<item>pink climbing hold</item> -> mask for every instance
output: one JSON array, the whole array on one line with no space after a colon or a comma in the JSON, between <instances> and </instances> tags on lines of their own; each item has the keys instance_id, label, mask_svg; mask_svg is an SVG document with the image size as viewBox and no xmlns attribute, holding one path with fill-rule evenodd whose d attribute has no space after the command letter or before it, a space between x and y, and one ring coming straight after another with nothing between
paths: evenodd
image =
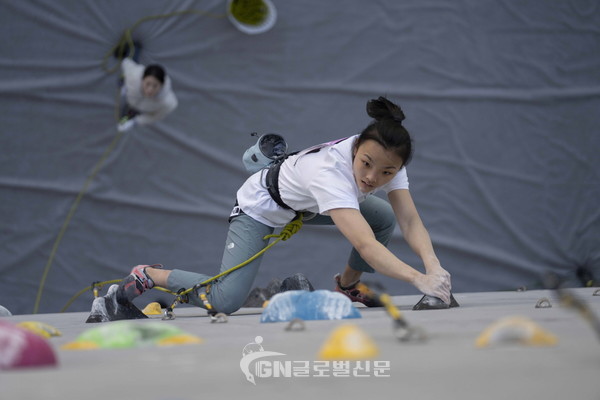
<instances>
[{"instance_id":1,"label":"pink climbing hold","mask_svg":"<svg viewBox=\"0 0 600 400\"><path fill-rule=\"evenodd\" d=\"M46 339L39 335L10 323L0 319L0 370L5 370L21 368L44 367L53 366L57 364L57 359L53 349Z\"/></svg>"}]
</instances>

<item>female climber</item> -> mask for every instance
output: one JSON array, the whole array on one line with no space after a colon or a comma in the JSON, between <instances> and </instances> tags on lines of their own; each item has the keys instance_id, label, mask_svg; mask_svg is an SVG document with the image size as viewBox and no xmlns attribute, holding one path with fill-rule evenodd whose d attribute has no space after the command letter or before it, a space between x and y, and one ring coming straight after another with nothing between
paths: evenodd
<instances>
[{"instance_id":1,"label":"female climber","mask_svg":"<svg viewBox=\"0 0 600 400\"><path fill-rule=\"evenodd\" d=\"M237 203L230 217L230 224L221 265L222 272L247 260L266 246L269 240L264 237L273 233L274 229L286 225L298 215L304 216L306 224L334 224L353 246L345 269L334 277L336 290L353 300L372 306L376 304L358 289L357 284L363 272L375 272L410 283L426 295L437 297L446 303L450 302L451 281L449 273L442 267L410 194L406 169L413 151L411 137L402 123L405 117L400 107L383 97L367 102L367 114L374 119L360 134L314 147L289 156L277 163L250 176L237 192ZM129 302L145 291L157 285L176 292L181 288L189 288L210 278L210 275L176 269L169 270L147 265L138 265L133 268L130 275L121 282L116 296L121 303ZM261 262L260 257L243 267L213 281L206 289L207 299L217 312L231 313L239 309L248 295ZM425 273L420 272L397 257L386 247L397 222L407 243L423 262ZM379 190L386 192L389 202L371 194ZM190 302L203 308L203 303L198 296L190 296Z\"/></svg>"},{"instance_id":2,"label":"female climber","mask_svg":"<svg viewBox=\"0 0 600 400\"><path fill-rule=\"evenodd\" d=\"M163 118L177 107L178 101L172 89L170 77L166 73L162 65L154 64L146 66L139 64L129 57L122 60L121 66L123 77L121 118L117 127L120 132L125 132L132 128L135 124L144 125L150 124Z\"/></svg>"}]
</instances>

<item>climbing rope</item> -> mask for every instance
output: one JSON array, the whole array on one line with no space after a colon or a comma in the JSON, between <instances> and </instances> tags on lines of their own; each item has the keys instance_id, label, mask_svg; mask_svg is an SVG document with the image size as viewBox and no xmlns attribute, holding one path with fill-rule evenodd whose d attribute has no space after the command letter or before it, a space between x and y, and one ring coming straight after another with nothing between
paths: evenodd
<instances>
[{"instance_id":1,"label":"climbing rope","mask_svg":"<svg viewBox=\"0 0 600 400\"><path fill-rule=\"evenodd\" d=\"M153 20L188 15L196 15L207 16L213 18L222 18L226 16L225 14L216 14L200 10L183 10L164 14L161 14L144 17L135 22L131 27L125 30L118 43L106 53L103 59L102 67L106 72L110 73L114 72L119 68L120 62L111 68L107 68L108 60L116 54L119 56L119 61L123 59L125 48L134 49L133 32L143 23ZM132 57L131 53L127 56Z\"/></svg>"},{"instance_id":2,"label":"climbing rope","mask_svg":"<svg viewBox=\"0 0 600 400\"><path fill-rule=\"evenodd\" d=\"M43 271L39 285L33 310L33 315L38 313L44 287L51 267L57 251L69 224L87 190L106 160L112 152L123 136L124 132L118 132L108 146L92 169L92 171L85 181L75 200L71 206L59 232L53 244L50 254ZM130 28L126 29L120 40L104 57L102 67L104 71L111 73L118 69L123 58L125 46L128 45L130 49L134 48L132 35L134 30L142 23L152 20L192 14L221 18L225 16L211 13L199 10L185 10L170 13L148 16L140 19L133 24ZM115 121L119 122L120 105L121 98L119 89L117 91L115 105ZM119 60L114 68L110 69L106 67L109 58L115 54L116 52ZM131 51L129 56L132 56Z\"/></svg>"},{"instance_id":3,"label":"climbing rope","mask_svg":"<svg viewBox=\"0 0 600 400\"><path fill-rule=\"evenodd\" d=\"M272 238L276 239L254 255L245 261L223 272L195 285L190 288L176 292L170 290L162 287L156 286L153 288L173 295L178 298L182 298L191 292L199 288L203 287L216 280L226 275L247 265L261 256L272 247L280 241L286 241L300 230L303 224L301 212L298 216L284 227L279 234L264 235L263 239L268 240ZM116 280L112 280L100 282L95 282L91 285L81 290L71 298L61 310L61 312L65 312L68 307L80 296L84 293L90 290L94 291L94 297L97 297L99 291L104 285L117 283L122 281L121 278Z\"/></svg>"}]
</instances>

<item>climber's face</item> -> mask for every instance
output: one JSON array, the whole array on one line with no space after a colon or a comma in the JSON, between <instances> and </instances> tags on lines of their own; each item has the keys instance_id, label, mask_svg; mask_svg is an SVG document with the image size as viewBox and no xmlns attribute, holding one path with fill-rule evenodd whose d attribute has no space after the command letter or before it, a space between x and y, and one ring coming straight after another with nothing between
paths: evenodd
<instances>
[{"instance_id":1,"label":"climber's face","mask_svg":"<svg viewBox=\"0 0 600 400\"><path fill-rule=\"evenodd\" d=\"M153 76L145 76L142 81L142 94L146 97L152 98L158 94L162 87L162 85L158 79Z\"/></svg>"}]
</instances>

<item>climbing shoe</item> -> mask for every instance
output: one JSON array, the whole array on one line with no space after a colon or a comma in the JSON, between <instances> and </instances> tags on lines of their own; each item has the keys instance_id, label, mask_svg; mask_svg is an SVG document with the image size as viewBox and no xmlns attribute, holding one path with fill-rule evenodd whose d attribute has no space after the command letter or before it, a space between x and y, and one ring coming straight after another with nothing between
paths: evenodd
<instances>
[{"instance_id":1,"label":"climbing shoe","mask_svg":"<svg viewBox=\"0 0 600 400\"><path fill-rule=\"evenodd\" d=\"M126 298L130 302L147 290L154 288L154 283L150 277L146 273L146 268L162 268L162 265L158 264L152 265L138 265L133 267L129 275L119 284L120 289L119 298Z\"/></svg>"},{"instance_id":2,"label":"climbing shoe","mask_svg":"<svg viewBox=\"0 0 600 400\"><path fill-rule=\"evenodd\" d=\"M341 276L339 273L334 276L335 283L336 283L335 291L339 292L345 295L352 301L361 303L368 307L383 307L383 304L376 298L368 296L360 291L357 286L360 281L355 282L355 283L348 287L343 287L340 282L341 282Z\"/></svg>"}]
</instances>

